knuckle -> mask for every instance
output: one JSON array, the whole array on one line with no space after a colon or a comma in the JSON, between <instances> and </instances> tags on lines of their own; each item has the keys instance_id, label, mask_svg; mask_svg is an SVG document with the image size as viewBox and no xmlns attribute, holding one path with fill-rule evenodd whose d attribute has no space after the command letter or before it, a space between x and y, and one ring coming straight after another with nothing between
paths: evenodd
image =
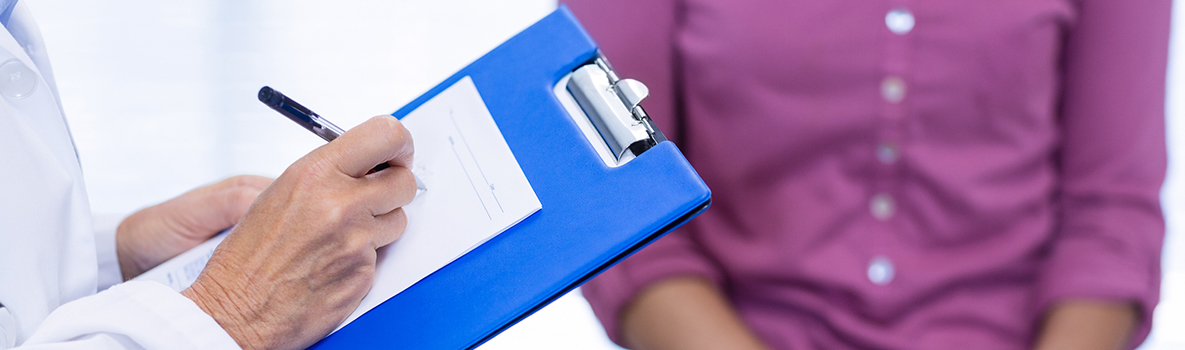
<instances>
[{"instance_id":1,"label":"knuckle","mask_svg":"<svg viewBox=\"0 0 1185 350\"><path fill-rule=\"evenodd\" d=\"M408 218L405 211L401 208L394 213L396 216L394 225L393 230L393 235L396 239L404 234L408 225Z\"/></svg>"},{"instance_id":2,"label":"knuckle","mask_svg":"<svg viewBox=\"0 0 1185 350\"><path fill-rule=\"evenodd\" d=\"M409 169L403 168L404 175L397 178L399 182L395 192L401 200L399 206L407 205L413 201L417 192L417 184L413 173Z\"/></svg>"},{"instance_id":3,"label":"knuckle","mask_svg":"<svg viewBox=\"0 0 1185 350\"><path fill-rule=\"evenodd\" d=\"M350 281L344 286L344 292L348 295L350 300L364 295L368 293L374 281L375 269L373 265L363 265L356 268L351 275Z\"/></svg>"},{"instance_id":4,"label":"knuckle","mask_svg":"<svg viewBox=\"0 0 1185 350\"><path fill-rule=\"evenodd\" d=\"M386 137L389 144L394 145L402 143L407 137L406 130L398 119L393 117L383 115L385 116L378 116L374 117L384 130L382 134Z\"/></svg>"},{"instance_id":5,"label":"knuckle","mask_svg":"<svg viewBox=\"0 0 1185 350\"><path fill-rule=\"evenodd\" d=\"M413 200L417 190L416 180L415 176L411 170L402 166L395 166L384 171L389 172L381 177L374 179L375 185L368 191L375 191L376 194L380 194L392 200L384 201L391 207L385 208L384 213L407 204Z\"/></svg>"},{"instance_id":6,"label":"knuckle","mask_svg":"<svg viewBox=\"0 0 1185 350\"><path fill-rule=\"evenodd\" d=\"M383 239L382 245L388 244L397 240L405 234L408 223L408 219L405 212L402 208L400 208L388 214L389 217L385 220L385 224L380 229L381 234L379 239Z\"/></svg>"},{"instance_id":7,"label":"knuckle","mask_svg":"<svg viewBox=\"0 0 1185 350\"><path fill-rule=\"evenodd\" d=\"M401 122L397 118L387 115L377 115L371 119L381 123L384 128L392 130L402 129Z\"/></svg>"},{"instance_id":8,"label":"knuckle","mask_svg":"<svg viewBox=\"0 0 1185 350\"><path fill-rule=\"evenodd\" d=\"M223 181L227 183L232 187L240 187L249 186L251 182L251 177L244 175L235 175Z\"/></svg>"},{"instance_id":9,"label":"knuckle","mask_svg":"<svg viewBox=\"0 0 1185 350\"><path fill-rule=\"evenodd\" d=\"M255 189L243 187L238 187L232 195L232 199L235 203L249 205L257 199L261 191Z\"/></svg>"},{"instance_id":10,"label":"knuckle","mask_svg":"<svg viewBox=\"0 0 1185 350\"><path fill-rule=\"evenodd\" d=\"M317 158L312 158L306 157L299 160L291 166L285 173L285 175L292 175L300 186L304 188L315 188L324 173L327 166L324 160Z\"/></svg>"},{"instance_id":11,"label":"knuckle","mask_svg":"<svg viewBox=\"0 0 1185 350\"><path fill-rule=\"evenodd\" d=\"M232 210L239 212L244 212L252 205L260 193L258 190L254 190L243 188L235 188L224 192L223 191L222 202L226 208L233 208Z\"/></svg>"},{"instance_id":12,"label":"knuckle","mask_svg":"<svg viewBox=\"0 0 1185 350\"><path fill-rule=\"evenodd\" d=\"M223 181L227 183L232 187L241 187L262 189L268 186L272 181L272 179L266 177L253 175L236 175Z\"/></svg>"},{"instance_id":13,"label":"knuckle","mask_svg":"<svg viewBox=\"0 0 1185 350\"><path fill-rule=\"evenodd\" d=\"M406 167L400 167L401 173L398 179L401 182L398 184L401 189L413 194L414 194L417 188L417 183L415 175L412 170Z\"/></svg>"},{"instance_id":14,"label":"knuckle","mask_svg":"<svg viewBox=\"0 0 1185 350\"><path fill-rule=\"evenodd\" d=\"M327 200L321 203L323 207L321 209L322 215L321 217L328 221L328 226L333 227L340 227L349 220L349 211L346 207L339 205L333 200Z\"/></svg>"},{"instance_id":15,"label":"knuckle","mask_svg":"<svg viewBox=\"0 0 1185 350\"><path fill-rule=\"evenodd\" d=\"M373 242L367 234L355 234L345 237L345 243L346 251L352 256L358 259L365 259L365 257L375 249Z\"/></svg>"}]
</instances>

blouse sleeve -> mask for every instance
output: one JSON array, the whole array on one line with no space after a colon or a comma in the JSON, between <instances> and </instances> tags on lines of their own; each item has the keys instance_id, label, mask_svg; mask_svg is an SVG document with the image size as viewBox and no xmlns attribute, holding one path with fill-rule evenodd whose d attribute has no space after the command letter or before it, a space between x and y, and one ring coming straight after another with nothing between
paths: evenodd
<instances>
[{"instance_id":1,"label":"blouse sleeve","mask_svg":"<svg viewBox=\"0 0 1185 350\"><path fill-rule=\"evenodd\" d=\"M1063 92L1061 119L1063 142L1058 157L1061 173L1061 185L1056 198L1061 209L1059 226L1039 278L1038 311L1044 313L1056 302L1068 299L1090 299L1131 302L1138 306L1140 321L1131 347L1138 345L1149 333L1153 309L1159 297L1160 257L1165 226L1159 202L1159 193L1166 171L1165 114L1165 92L1171 0L1081 0L1079 15L1065 40Z\"/></svg>"},{"instance_id":2,"label":"blouse sleeve","mask_svg":"<svg viewBox=\"0 0 1185 350\"><path fill-rule=\"evenodd\" d=\"M639 80L650 88L651 95L643 104L652 118L667 137L678 144L681 138L679 121L677 68L678 60L673 41L678 21L678 0L563 0L591 34L620 76ZM677 276L699 276L719 285L722 277L719 267L703 253L689 228L684 227L669 234L604 272L583 286L583 293L611 339L622 345L619 328L620 313L640 291L656 281Z\"/></svg>"}]
</instances>

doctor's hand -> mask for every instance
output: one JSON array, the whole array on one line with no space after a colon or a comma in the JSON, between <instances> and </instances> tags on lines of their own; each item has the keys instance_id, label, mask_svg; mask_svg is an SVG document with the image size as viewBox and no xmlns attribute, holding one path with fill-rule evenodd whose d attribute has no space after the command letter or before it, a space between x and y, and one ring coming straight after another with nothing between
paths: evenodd
<instances>
[{"instance_id":1,"label":"doctor's hand","mask_svg":"<svg viewBox=\"0 0 1185 350\"><path fill-rule=\"evenodd\" d=\"M377 249L396 240L406 228L406 217L401 207L411 202L415 194L415 180L410 170L413 154L411 137L399 121L390 116L378 116L345 133L334 141L315 150L293 164L253 202L243 219L219 246L194 284L182 293L215 319L244 349L302 349L321 339L342 322L358 305L373 283ZM367 174L370 169L383 162L392 166L379 172Z\"/></svg>"},{"instance_id":2,"label":"doctor's hand","mask_svg":"<svg viewBox=\"0 0 1185 350\"><path fill-rule=\"evenodd\" d=\"M116 232L116 246L119 261L124 280L130 279L207 240L219 232L238 223L254 199L271 183L273 179L257 176L236 176L211 185L198 188L166 202L138 211L122 221Z\"/></svg>"}]
</instances>

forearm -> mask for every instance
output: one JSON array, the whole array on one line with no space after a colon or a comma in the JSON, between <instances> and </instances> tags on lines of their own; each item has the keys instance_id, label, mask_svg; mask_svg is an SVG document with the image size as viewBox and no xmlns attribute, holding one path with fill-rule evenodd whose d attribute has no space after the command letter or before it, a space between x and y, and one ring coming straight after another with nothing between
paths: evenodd
<instances>
[{"instance_id":1,"label":"forearm","mask_svg":"<svg viewBox=\"0 0 1185 350\"><path fill-rule=\"evenodd\" d=\"M687 277L663 280L644 290L623 313L621 332L626 343L636 350L693 349L766 349L759 339L742 321L722 293L708 282L698 278Z\"/></svg>"},{"instance_id":2,"label":"forearm","mask_svg":"<svg viewBox=\"0 0 1185 350\"><path fill-rule=\"evenodd\" d=\"M1060 350L1064 349L1087 350L1119 350L1127 346L1137 322L1137 312L1135 307L1130 303L1096 301L1088 300L1068 300L1054 305L1048 312L1036 344L1035 350Z\"/></svg>"}]
</instances>

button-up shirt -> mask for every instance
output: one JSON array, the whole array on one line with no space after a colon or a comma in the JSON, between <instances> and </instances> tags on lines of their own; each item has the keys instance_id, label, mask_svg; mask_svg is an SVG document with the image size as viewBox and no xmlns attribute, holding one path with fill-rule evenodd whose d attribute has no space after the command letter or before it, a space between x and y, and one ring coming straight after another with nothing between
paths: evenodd
<instances>
[{"instance_id":1,"label":"button-up shirt","mask_svg":"<svg viewBox=\"0 0 1185 350\"><path fill-rule=\"evenodd\" d=\"M619 316L638 293L658 280L680 276L699 276L721 288L746 324L769 346L787 349L1023 349L1032 345L1043 314L1057 301L1079 298L1133 303L1141 319L1133 345L1146 337L1158 295L1164 225L1158 198L1166 167L1164 98L1170 0L1010 0L988 1L895 0L747 1L715 0L566 0L622 76L647 82L653 95L643 106L682 149L713 192L713 205L704 214L589 282L583 291L612 338L620 340Z\"/></svg>"}]
</instances>

